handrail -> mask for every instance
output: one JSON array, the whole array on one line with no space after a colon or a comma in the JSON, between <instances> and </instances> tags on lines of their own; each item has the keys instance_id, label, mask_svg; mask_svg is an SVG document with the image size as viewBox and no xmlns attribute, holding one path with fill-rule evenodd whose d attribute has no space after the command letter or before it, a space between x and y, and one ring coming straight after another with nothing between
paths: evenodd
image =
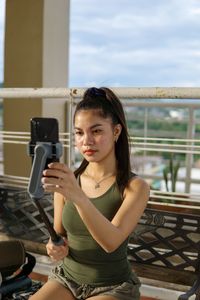
<instances>
[{"instance_id":1,"label":"handrail","mask_svg":"<svg viewBox=\"0 0 200 300\"><path fill-rule=\"evenodd\" d=\"M148 133L153 136L151 132L147 130L147 114L145 114L144 121L144 137L130 137L130 144L133 145L131 153L138 153L142 151L145 155L149 152L159 151L162 152L186 154L186 178L187 186L186 191L189 191L189 185L193 182L198 182L198 179L191 179L191 161L193 153L194 154L200 155L200 147L199 140L195 139L198 135L193 134L196 122L194 115L195 108L200 109L200 88L192 87L114 87L110 88L118 95L127 111L128 111L130 107L170 106L183 107L189 109L188 129L187 134L185 139L176 138L175 133L173 138L148 137ZM44 98L64 98L69 105L69 116L73 111L74 105L79 101L86 89L73 87L71 88L0 88L0 99L14 100L18 98L26 98L28 102L29 98L39 99ZM8 143L27 144L28 140L30 137L29 133L22 132L20 138L18 132L16 133L12 131L0 131L0 135L1 143ZM76 164L74 151L72 154L74 142L71 128L69 128L67 133L60 133L60 140L63 144L63 146L70 149L70 158L68 162ZM151 175L149 174L144 174L150 179ZM156 134L162 133L162 135L168 137L161 131ZM158 142L162 140L162 144ZM157 99L163 99L160 101Z\"/></svg>"},{"instance_id":2,"label":"handrail","mask_svg":"<svg viewBox=\"0 0 200 300\"><path fill-rule=\"evenodd\" d=\"M127 87L120 88L112 88L113 91L116 92L119 97L127 98L131 98L146 99L146 98L153 99L200 99L200 88L192 87L135 87L131 88ZM78 98L82 96L86 88L0 88L0 98L61 98L66 98L66 101L70 101L70 97Z\"/></svg>"}]
</instances>

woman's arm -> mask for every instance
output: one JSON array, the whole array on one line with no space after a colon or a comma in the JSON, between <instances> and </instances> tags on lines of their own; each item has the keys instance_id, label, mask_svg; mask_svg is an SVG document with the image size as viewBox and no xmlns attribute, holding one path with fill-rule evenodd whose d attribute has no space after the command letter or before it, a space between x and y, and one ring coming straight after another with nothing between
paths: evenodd
<instances>
[{"instance_id":1,"label":"woman's arm","mask_svg":"<svg viewBox=\"0 0 200 300\"><path fill-rule=\"evenodd\" d=\"M64 205L64 198L62 194L55 192L54 195L54 228L57 233L62 236L66 236L67 235L65 230L62 224L62 213Z\"/></svg>"},{"instance_id":2,"label":"woman's arm","mask_svg":"<svg viewBox=\"0 0 200 300\"><path fill-rule=\"evenodd\" d=\"M53 261L58 261L62 259L68 255L68 245L66 235L67 237L66 232L62 224L62 212L64 205L64 199L63 195L59 194L60 193L55 193L54 196L54 228L57 233L62 236L62 237L64 241L64 245L58 246L54 245L50 238L46 246L47 252L47 254L51 257Z\"/></svg>"},{"instance_id":3,"label":"woman's arm","mask_svg":"<svg viewBox=\"0 0 200 300\"><path fill-rule=\"evenodd\" d=\"M54 163L49 165L49 169L44 171L45 176L42 180L45 190L53 192L57 191L65 197L74 203L80 216L93 237L106 252L111 252L117 249L121 244L135 228L146 206L149 196L149 187L145 181L140 178L136 178L130 181L124 193L124 200L121 206L111 222L101 214L83 192L77 182L72 171L63 164Z\"/></svg>"},{"instance_id":4,"label":"woman's arm","mask_svg":"<svg viewBox=\"0 0 200 300\"><path fill-rule=\"evenodd\" d=\"M94 206L88 199L83 199L76 203L75 204L80 215L83 221L87 227L94 239L101 245L104 250L108 252L112 252L118 248L121 244L129 235L133 231L137 224L146 206L149 196L149 188L146 182L140 178L136 178L131 181L125 191L125 197L121 206L114 217L111 222L102 215Z\"/></svg>"}]
</instances>

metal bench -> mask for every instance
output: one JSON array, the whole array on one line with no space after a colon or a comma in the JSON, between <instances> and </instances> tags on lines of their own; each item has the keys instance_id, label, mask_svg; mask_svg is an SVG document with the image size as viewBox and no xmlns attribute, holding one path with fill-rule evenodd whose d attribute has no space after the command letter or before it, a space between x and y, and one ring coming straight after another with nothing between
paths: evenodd
<instances>
[{"instance_id":1,"label":"metal bench","mask_svg":"<svg viewBox=\"0 0 200 300\"><path fill-rule=\"evenodd\" d=\"M187 292L179 297L179 300L185 300L189 299L191 295L196 295L196 300L200 300L200 240L200 209L194 214L188 210L184 212L171 211L165 211L147 207L136 229L131 235L128 246L128 256L133 268L139 277L148 278L192 287ZM1 188L0 193L0 232L9 236L25 240L25 250L44 254L44 244L48 239L48 233L33 202L29 199L25 190L20 190ZM47 196L42 202L51 222L53 222L53 210L52 199Z\"/></svg>"},{"instance_id":2,"label":"metal bench","mask_svg":"<svg viewBox=\"0 0 200 300\"><path fill-rule=\"evenodd\" d=\"M129 259L134 269L138 276L172 283L186 285L191 287L187 292L179 296L179 300L188 300L192 295L196 295L196 300L200 300L200 215L177 213L179 212L170 212L148 208L147 207L136 229L131 236L128 246L128 251Z\"/></svg>"}]
</instances>

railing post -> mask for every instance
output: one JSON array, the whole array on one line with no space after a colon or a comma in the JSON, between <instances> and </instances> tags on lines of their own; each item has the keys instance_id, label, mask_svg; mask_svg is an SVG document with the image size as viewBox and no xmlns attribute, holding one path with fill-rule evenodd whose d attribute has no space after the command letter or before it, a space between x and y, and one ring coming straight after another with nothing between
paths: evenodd
<instances>
[{"instance_id":1,"label":"railing post","mask_svg":"<svg viewBox=\"0 0 200 300\"><path fill-rule=\"evenodd\" d=\"M193 162L193 153L190 152L186 154L186 170L185 187L185 191L186 193L190 193L191 177L191 173ZM189 116L187 132L187 139L189 139L193 140L195 135L195 123L194 110L191 106L189 109ZM191 140L191 142L188 142L188 145L192 146L194 144Z\"/></svg>"},{"instance_id":2,"label":"railing post","mask_svg":"<svg viewBox=\"0 0 200 300\"><path fill-rule=\"evenodd\" d=\"M74 154L73 139L72 125L73 119L73 97L71 93L70 94L70 101L68 103L67 108L68 106L67 113L67 131L69 134L69 146L67 150L67 161L66 161L69 168L70 166L70 168L74 165L73 152Z\"/></svg>"}]
</instances>

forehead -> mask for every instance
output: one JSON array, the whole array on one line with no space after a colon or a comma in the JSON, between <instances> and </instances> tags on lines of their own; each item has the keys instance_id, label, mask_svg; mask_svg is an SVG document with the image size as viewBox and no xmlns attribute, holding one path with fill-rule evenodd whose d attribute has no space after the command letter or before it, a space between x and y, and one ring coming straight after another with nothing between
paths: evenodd
<instances>
[{"instance_id":1,"label":"forehead","mask_svg":"<svg viewBox=\"0 0 200 300\"><path fill-rule=\"evenodd\" d=\"M95 109L91 109L87 110L81 110L77 112L74 119L74 123L75 127L88 126L88 127L92 126L96 124L102 125L107 124L111 124L111 118L107 117L108 118L104 118L100 113L99 110Z\"/></svg>"}]
</instances>

